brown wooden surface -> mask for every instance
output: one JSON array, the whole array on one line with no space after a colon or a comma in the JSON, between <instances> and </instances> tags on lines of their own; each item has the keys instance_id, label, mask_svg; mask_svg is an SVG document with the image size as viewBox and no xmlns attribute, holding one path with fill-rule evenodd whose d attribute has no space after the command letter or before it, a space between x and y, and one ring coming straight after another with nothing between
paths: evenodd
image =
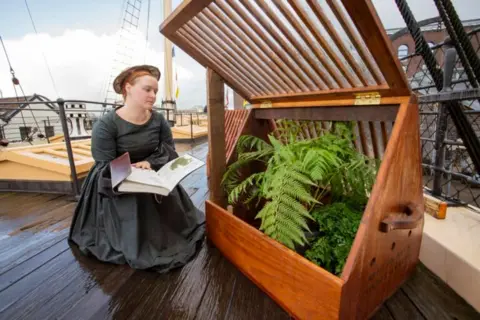
<instances>
[{"instance_id":1,"label":"brown wooden surface","mask_svg":"<svg viewBox=\"0 0 480 320\"><path fill-rule=\"evenodd\" d=\"M360 106L338 107L325 107L319 112L318 108L313 107L297 108L276 108L254 109L254 115L256 119L281 119L283 118L293 120L310 120L315 121L319 120L334 121L350 121L354 120L361 121L391 121L395 120L398 110L398 106L394 105L387 105L382 107L374 106Z\"/></svg>"},{"instance_id":2,"label":"brown wooden surface","mask_svg":"<svg viewBox=\"0 0 480 320\"><path fill-rule=\"evenodd\" d=\"M93 258L81 255L75 247L71 247L67 241L68 225L57 224L34 234L31 229L14 233L29 221L35 221L45 213L55 210L62 215L64 211L73 214L74 203L64 196L3 192L0 196L0 319L12 320L65 319L124 319L159 318L156 314L162 314L162 319L288 319L289 315L221 255L218 249L208 246L186 267L165 276L146 271L135 271L127 267L101 263ZM405 319L405 313L416 319L476 319L480 317L477 313L437 277L423 267L419 267L410 280L382 306L373 319ZM206 187L205 168L193 173L182 182L195 204L204 211L204 201L208 194ZM194 155L204 160L208 149L206 143L190 151ZM162 313L163 309L170 311L168 316ZM171 294L178 300L172 301ZM54 232L57 227L63 227Z\"/></svg>"},{"instance_id":3,"label":"brown wooden surface","mask_svg":"<svg viewBox=\"0 0 480 320\"><path fill-rule=\"evenodd\" d=\"M197 61L221 75L229 85L252 103L260 103L264 100L290 102L310 100L353 99L353 92L378 91L385 97L409 95L410 90L399 62L373 6L369 0L350 0L318 2L314 1L292 1L270 5L250 0L237 0L215 1L202 0L197 2L187 1L177 8L160 27L160 32ZM354 59L348 48L352 46L359 52L360 59ZM348 36L348 40L340 36L343 32Z\"/></svg>"},{"instance_id":4,"label":"brown wooden surface","mask_svg":"<svg viewBox=\"0 0 480 320\"><path fill-rule=\"evenodd\" d=\"M337 277L324 270L277 242L273 240L224 209L207 200L206 207L207 229L208 237L226 258L230 261L292 315L299 319L316 318L337 319L340 308L340 300L343 281Z\"/></svg>"},{"instance_id":5,"label":"brown wooden surface","mask_svg":"<svg viewBox=\"0 0 480 320\"><path fill-rule=\"evenodd\" d=\"M221 77L211 69L207 69L207 100L208 124L209 164L209 168L216 168L210 172L209 177L210 198L220 205L226 208L226 197L221 185L222 177L226 170L225 126L224 105L224 83Z\"/></svg>"},{"instance_id":6,"label":"brown wooden surface","mask_svg":"<svg viewBox=\"0 0 480 320\"><path fill-rule=\"evenodd\" d=\"M417 262L420 248L423 226L423 199L418 107L415 95L410 103L401 105L378 175L349 256L341 277L345 282L342 310L342 314L347 318L363 318L368 316L403 283L414 269ZM388 232L380 232L381 223L386 219L391 219L393 224L412 219L419 214L419 223L411 229L395 230ZM407 216L395 213L403 211L405 206L412 204L415 209L411 216Z\"/></svg>"}]
</instances>

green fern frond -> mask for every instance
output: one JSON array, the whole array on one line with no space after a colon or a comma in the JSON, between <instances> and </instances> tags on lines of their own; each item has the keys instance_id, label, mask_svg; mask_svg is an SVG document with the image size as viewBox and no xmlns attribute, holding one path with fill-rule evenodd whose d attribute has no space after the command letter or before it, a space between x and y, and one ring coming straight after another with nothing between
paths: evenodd
<instances>
[{"instance_id":1,"label":"green fern frond","mask_svg":"<svg viewBox=\"0 0 480 320\"><path fill-rule=\"evenodd\" d=\"M240 136L237 142L236 149L239 154L252 150L254 150L258 151L272 149L272 146L262 139L258 137L250 135L243 135L241 136Z\"/></svg>"},{"instance_id":2,"label":"green fern frond","mask_svg":"<svg viewBox=\"0 0 480 320\"><path fill-rule=\"evenodd\" d=\"M247 204L255 199L262 200L266 202L255 217L261 220L260 229L267 235L292 249L297 245L303 245L307 242L305 233L310 230L307 221L314 219L313 214L319 215L314 209L319 206L321 197L328 191L334 200L347 201L355 208L361 208L368 199L368 195L375 179L377 168L370 159L357 152L352 142L354 137L353 123L331 122L317 138L299 140L299 136L304 134L305 124L289 120L279 120L277 133L268 136L268 142L253 136L241 136L237 144L238 160L229 166L222 182L229 191L229 203L235 203L241 200ZM343 255L348 254L349 242L346 240L336 241L337 250L323 246L324 240L320 239L312 248L320 252L322 257L316 259L327 266L327 270L337 271L342 262L334 263L329 260L332 255L341 261ZM241 170L255 161L262 161L267 167L263 173L252 175L242 180ZM345 221L326 220L325 228L335 228L335 223L345 227ZM340 236L336 238L344 239Z\"/></svg>"},{"instance_id":3,"label":"green fern frond","mask_svg":"<svg viewBox=\"0 0 480 320\"><path fill-rule=\"evenodd\" d=\"M228 201L232 204L238 203L237 202L239 198L242 194L250 194L250 198L251 198L251 194L246 192L252 188L254 188L257 184L261 184L264 174L263 172L259 172L261 173L257 173L253 174L239 184L231 190L230 194L228 196Z\"/></svg>"}]
</instances>

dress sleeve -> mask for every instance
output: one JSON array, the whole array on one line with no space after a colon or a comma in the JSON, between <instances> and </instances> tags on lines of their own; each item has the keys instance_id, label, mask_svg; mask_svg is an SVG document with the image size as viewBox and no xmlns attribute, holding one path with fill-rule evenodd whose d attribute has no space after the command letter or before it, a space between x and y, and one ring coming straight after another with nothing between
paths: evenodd
<instances>
[{"instance_id":1,"label":"dress sleeve","mask_svg":"<svg viewBox=\"0 0 480 320\"><path fill-rule=\"evenodd\" d=\"M96 162L109 162L115 159L116 155L116 146L115 131L101 118L94 126L92 130L91 147L92 156Z\"/></svg>"},{"instance_id":2,"label":"dress sleeve","mask_svg":"<svg viewBox=\"0 0 480 320\"><path fill-rule=\"evenodd\" d=\"M153 170L157 171L165 164L169 161L179 156L176 154L172 133L169 124L163 116L162 114L159 114L160 118L160 131L159 144L153 153L144 160L149 162Z\"/></svg>"},{"instance_id":3,"label":"dress sleeve","mask_svg":"<svg viewBox=\"0 0 480 320\"><path fill-rule=\"evenodd\" d=\"M170 130L170 126L168 122L163 115L164 114L159 114L160 116L161 125L160 136L160 142L164 142L168 144L169 146L175 150L175 147L171 129Z\"/></svg>"}]
</instances>

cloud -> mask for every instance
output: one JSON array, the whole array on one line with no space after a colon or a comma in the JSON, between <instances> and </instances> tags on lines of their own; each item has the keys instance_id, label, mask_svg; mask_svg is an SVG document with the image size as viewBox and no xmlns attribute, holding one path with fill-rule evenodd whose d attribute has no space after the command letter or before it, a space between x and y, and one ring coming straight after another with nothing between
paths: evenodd
<instances>
[{"instance_id":1,"label":"cloud","mask_svg":"<svg viewBox=\"0 0 480 320\"><path fill-rule=\"evenodd\" d=\"M125 60L116 54L117 50L117 42L120 32L113 34L96 34L90 31L82 30L66 30L61 36L51 36L47 34L28 34L19 39L3 39L15 74L27 95L35 93L43 95L52 100L59 98L104 101L106 93L106 87L111 75L116 76L126 65L115 61L116 59ZM177 71L180 94L177 104L181 108L190 108L194 105L205 105L205 69L177 48L173 66ZM145 35L139 32L133 32L127 40L121 43L120 47L130 44L132 51L132 59L129 65L146 63L156 65L163 72L164 52L145 44ZM7 61L2 55L0 59L0 89L5 97L15 96ZM157 104L161 105L164 89L164 77L162 76L157 97ZM45 57L51 70L53 81L51 79L45 61ZM129 52L124 48L121 52ZM17 92L21 95L18 85Z\"/></svg>"}]
</instances>

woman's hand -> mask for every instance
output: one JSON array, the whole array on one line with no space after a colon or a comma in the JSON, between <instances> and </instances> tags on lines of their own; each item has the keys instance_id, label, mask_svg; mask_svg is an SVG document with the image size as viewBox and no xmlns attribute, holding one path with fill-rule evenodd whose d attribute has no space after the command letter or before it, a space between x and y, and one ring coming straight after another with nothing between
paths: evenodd
<instances>
[{"instance_id":1,"label":"woman's hand","mask_svg":"<svg viewBox=\"0 0 480 320\"><path fill-rule=\"evenodd\" d=\"M146 169L151 170L151 164L147 161L143 161L135 163L132 165L137 168Z\"/></svg>"}]
</instances>

